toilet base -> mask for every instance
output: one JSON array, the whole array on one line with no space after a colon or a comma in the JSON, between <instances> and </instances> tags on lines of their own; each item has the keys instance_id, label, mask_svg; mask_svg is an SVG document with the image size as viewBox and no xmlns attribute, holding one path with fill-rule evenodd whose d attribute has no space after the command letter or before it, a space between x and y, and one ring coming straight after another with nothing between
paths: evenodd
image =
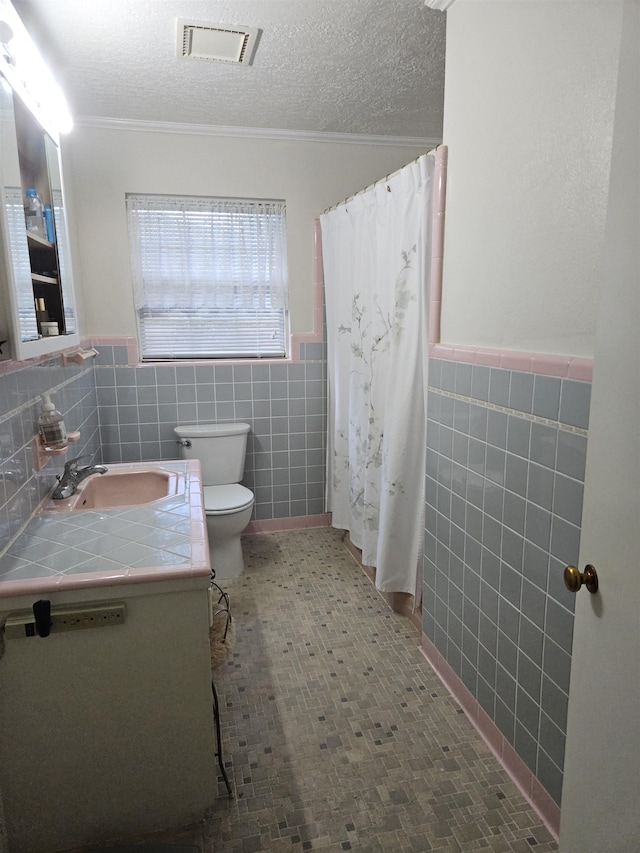
<instances>
[{"instance_id":1,"label":"toilet base","mask_svg":"<svg viewBox=\"0 0 640 853\"><path fill-rule=\"evenodd\" d=\"M210 555L211 567L215 572L215 581L235 579L240 576L244 568L244 562L240 535L221 541L213 542L210 536Z\"/></svg>"},{"instance_id":2,"label":"toilet base","mask_svg":"<svg viewBox=\"0 0 640 853\"><path fill-rule=\"evenodd\" d=\"M253 498L250 503L239 511L227 513L206 515L210 555L211 569L215 572L216 580L237 578L242 573L244 565L241 542L241 533L249 523L253 508Z\"/></svg>"}]
</instances>

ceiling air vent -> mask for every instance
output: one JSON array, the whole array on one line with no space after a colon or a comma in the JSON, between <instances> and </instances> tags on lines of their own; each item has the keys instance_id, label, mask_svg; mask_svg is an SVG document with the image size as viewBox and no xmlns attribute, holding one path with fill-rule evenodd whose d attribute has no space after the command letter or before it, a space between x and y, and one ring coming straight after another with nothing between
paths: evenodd
<instances>
[{"instance_id":1,"label":"ceiling air vent","mask_svg":"<svg viewBox=\"0 0 640 853\"><path fill-rule=\"evenodd\" d=\"M260 33L260 29L241 26L217 24L209 22L177 19L177 52L179 57L243 65L251 65Z\"/></svg>"}]
</instances>

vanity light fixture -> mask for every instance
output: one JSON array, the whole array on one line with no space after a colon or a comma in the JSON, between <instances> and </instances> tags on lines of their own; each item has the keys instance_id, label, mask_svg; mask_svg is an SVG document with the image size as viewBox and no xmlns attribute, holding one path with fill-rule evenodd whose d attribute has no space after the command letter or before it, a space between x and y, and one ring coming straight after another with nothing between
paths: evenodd
<instances>
[{"instance_id":1,"label":"vanity light fixture","mask_svg":"<svg viewBox=\"0 0 640 853\"><path fill-rule=\"evenodd\" d=\"M13 38L13 31L9 24L4 20L0 20L0 43L1 57L10 64L13 64L13 59L10 45Z\"/></svg>"},{"instance_id":2,"label":"vanity light fixture","mask_svg":"<svg viewBox=\"0 0 640 853\"><path fill-rule=\"evenodd\" d=\"M180 59L196 59L240 65L252 65L261 30L255 28L238 25L218 24L213 22L188 20L178 18L177 23L177 54Z\"/></svg>"},{"instance_id":3,"label":"vanity light fixture","mask_svg":"<svg viewBox=\"0 0 640 853\"><path fill-rule=\"evenodd\" d=\"M65 99L22 21L9 0L0 0L0 65L3 75L32 111L40 118L45 129L55 128L55 135L70 131L73 124Z\"/></svg>"}]
</instances>

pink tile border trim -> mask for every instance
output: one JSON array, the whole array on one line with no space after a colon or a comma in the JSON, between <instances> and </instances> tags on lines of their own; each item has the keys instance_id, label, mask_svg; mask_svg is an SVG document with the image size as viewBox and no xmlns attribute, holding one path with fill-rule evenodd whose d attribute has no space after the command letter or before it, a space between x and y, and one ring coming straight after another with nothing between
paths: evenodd
<instances>
[{"instance_id":1,"label":"pink tile border trim","mask_svg":"<svg viewBox=\"0 0 640 853\"><path fill-rule=\"evenodd\" d=\"M558 841L560 822L560 808L555 802L508 742L487 714L430 640L423 633L420 649L427 661L462 709L472 724L514 783L541 818L544 824L554 838Z\"/></svg>"},{"instance_id":2,"label":"pink tile border trim","mask_svg":"<svg viewBox=\"0 0 640 853\"><path fill-rule=\"evenodd\" d=\"M592 382L593 368L593 359L559 355L511 351L430 343L429 350L430 357L528 372Z\"/></svg>"},{"instance_id":3,"label":"pink tile border trim","mask_svg":"<svg viewBox=\"0 0 640 853\"><path fill-rule=\"evenodd\" d=\"M3 581L0 590L0 599L26 595L39 595L43 593L64 592L71 590L110 587L128 584L151 583L168 580L180 580L199 577L208 578L211 571L187 566L160 566L158 567L132 568L113 571L63 576L56 578L38 578L15 581Z\"/></svg>"},{"instance_id":4,"label":"pink tile border trim","mask_svg":"<svg viewBox=\"0 0 640 853\"><path fill-rule=\"evenodd\" d=\"M331 526L332 513L324 513L315 515L301 516L286 518L279 518L251 521L242 533L246 534L265 533L324 527Z\"/></svg>"}]
</instances>

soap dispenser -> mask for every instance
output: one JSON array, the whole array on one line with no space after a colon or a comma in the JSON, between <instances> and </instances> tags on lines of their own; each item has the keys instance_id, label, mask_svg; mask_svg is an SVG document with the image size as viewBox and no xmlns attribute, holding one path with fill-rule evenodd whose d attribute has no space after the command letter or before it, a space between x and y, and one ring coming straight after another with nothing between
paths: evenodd
<instances>
[{"instance_id":1,"label":"soap dispenser","mask_svg":"<svg viewBox=\"0 0 640 853\"><path fill-rule=\"evenodd\" d=\"M45 446L50 449L62 449L66 447L68 443L68 439L63 417L59 411L57 411L48 394L42 395L42 405L38 421L39 431Z\"/></svg>"}]
</instances>

